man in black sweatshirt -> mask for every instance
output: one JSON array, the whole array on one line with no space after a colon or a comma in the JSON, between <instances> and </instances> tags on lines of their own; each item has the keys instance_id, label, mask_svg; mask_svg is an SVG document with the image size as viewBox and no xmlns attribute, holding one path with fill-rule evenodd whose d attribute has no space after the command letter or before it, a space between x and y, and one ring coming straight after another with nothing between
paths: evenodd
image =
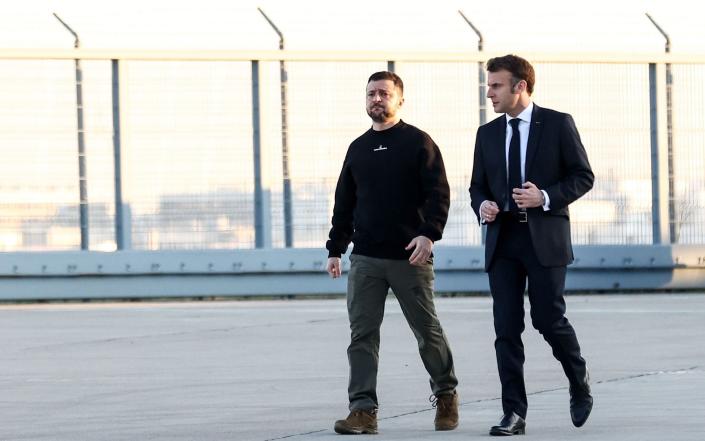
<instances>
[{"instance_id":1,"label":"man in black sweatshirt","mask_svg":"<svg viewBox=\"0 0 705 441\"><path fill-rule=\"evenodd\" d=\"M428 134L402 121L398 115L404 101L402 80L394 73L383 71L374 74L368 79L366 109L373 123L372 128L354 141L348 149L337 185L330 237L326 245L329 252L327 271L334 278L341 277L341 255L345 253L350 242L354 242L348 279L347 301L351 332L351 342L348 348L350 374L348 391L350 413L346 419L335 422L334 430L342 434L377 433L377 401L376 384L380 331L388 289L392 289L417 340L421 358L429 374L436 409L435 430L452 430L458 426L458 398L451 351L435 311L433 299L433 242L441 239L449 208L449 188L440 151Z\"/></svg>"}]
</instances>

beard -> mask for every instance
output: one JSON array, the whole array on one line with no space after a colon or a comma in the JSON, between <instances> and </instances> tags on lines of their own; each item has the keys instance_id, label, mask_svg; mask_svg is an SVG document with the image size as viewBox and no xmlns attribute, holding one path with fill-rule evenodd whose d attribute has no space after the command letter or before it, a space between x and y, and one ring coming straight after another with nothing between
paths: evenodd
<instances>
[{"instance_id":1,"label":"beard","mask_svg":"<svg viewBox=\"0 0 705 441\"><path fill-rule=\"evenodd\" d=\"M375 106L367 109L367 113L370 118L375 122L379 123L383 123L393 117L394 113L380 106Z\"/></svg>"}]
</instances>

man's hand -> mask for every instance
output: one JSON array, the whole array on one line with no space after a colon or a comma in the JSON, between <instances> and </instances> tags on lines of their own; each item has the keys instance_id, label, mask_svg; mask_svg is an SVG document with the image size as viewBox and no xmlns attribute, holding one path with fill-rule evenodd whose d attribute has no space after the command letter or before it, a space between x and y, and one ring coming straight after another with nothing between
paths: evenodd
<instances>
[{"instance_id":1,"label":"man's hand","mask_svg":"<svg viewBox=\"0 0 705 441\"><path fill-rule=\"evenodd\" d=\"M411 242L406 246L405 250L415 249L409 259L409 261L412 265L421 266L427 263L432 251L433 245L433 241L422 235L420 235L411 240Z\"/></svg>"},{"instance_id":2,"label":"man's hand","mask_svg":"<svg viewBox=\"0 0 705 441\"><path fill-rule=\"evenodd\" d=\"M330 276L335 279L341 277L341 258L337 257L329 257L327 263L326 269Z\"/></svg>"},{"instance_id":3,"label":"man's hand","mask_svg":"<svg viewBox=\"0 0 705 441\"><path fill-rule=\"evenodd\" d=\"M536 185L528 181L522 185L523 189L514 188L512 196L518 207L524 209L528 208L541 207L544 202L543 194Z\"/></svg>"},{"instance_id":4,"label":"man's hand","mask_svg":"<svg viewBox=\"0 0 705 441\"><path fill-rule=\"evenodd\" d=\"M495 220L497 215L500 211L496 203L497 202L486 200L481 204L480 209L480 217L485 223L489 223Z\"/></svg>"}]
</instances>

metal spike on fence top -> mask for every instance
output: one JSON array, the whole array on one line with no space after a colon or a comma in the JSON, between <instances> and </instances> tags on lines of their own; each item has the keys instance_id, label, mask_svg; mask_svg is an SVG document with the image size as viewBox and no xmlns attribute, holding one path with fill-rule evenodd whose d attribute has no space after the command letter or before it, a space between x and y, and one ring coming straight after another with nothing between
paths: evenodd
<instances>
[{"instance_id":1,"label":"metal spike on fence top","mask_svg":"<svg viewBox=\"0 0 705 441\"><path fill-rule=\"evenodd\" d=\"M278 28L273 22L265 13L259 6L257 9L278 35L280 39L279 45L279 49L282 50L284 49L284 37L282 33Z\"/></svg>"},{"instance_id":2,"label":"metal spike on fence top","mask_svg":"<svg viewBox=\"0 0 705 441\"><path fill-rule=\"evenodd\" d=\"M458 10L458 12L461 16L477 35L478 37L478 51L481 52L483 51L483 45L484 41L483 37L481 33L465 15L461 10Z\"/></svg>"},{"instance_id":3,"label":"metal spike on fence top","mask_svg":"<svg viewBox=\"0 0 705 441\"><path fill-rule=\"evenodd\" d=\"M80 41L78 36L76 32L54 12L53 14L58 21L73 35L75 39L74 44L74 48L79 48L80 46Z\"/></svg>"},{"instance_id":4,"label":"metal spike on fence top","mask_svg":"<svg viewBox=\"0 0 705 441\"><path fill-rule=\"evenodd\" d=\"M658 30L664 37L666 40L665 47L665 51L666 53L670 53L671 43L669 35L663 30L652 17L649 13L645 13L646 16Z\"/></svg>"}]
</instances>

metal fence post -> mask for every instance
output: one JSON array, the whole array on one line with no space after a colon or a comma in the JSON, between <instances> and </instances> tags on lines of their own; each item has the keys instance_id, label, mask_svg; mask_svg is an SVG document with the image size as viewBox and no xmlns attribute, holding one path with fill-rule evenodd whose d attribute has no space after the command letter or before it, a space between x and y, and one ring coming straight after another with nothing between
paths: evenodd
<instances>
[{"instance_id":1,"label":"metal fence post","mask_svg":"<svg viewBox=\"0 0 705 441\"><path fill-rule=\"evenodd\" d=\"M82 83L82 72L80 59L75 59L76 94L77 122L78 148L79 174L80 219L81 243L81 250L89 250L89 218L87 188L87 178L84 125L83 116Z\"/></svg>"},{"instance_id":2,"label":"metal fence post","mask_svg":"<svg viewBox=\"0 0 705 441\"><path fill-rule=\"evenodd\" d=\"M261 147L260 120L259 83L259 63L256 59L251 61L252 103L253 146L254 185L254 219L255 241L255 248L263 248L262 213L262 194L260 153Z\"/></svg>"},{"instance_id":3,"label":"metal fence post","mask_svg":"<svg viewBox=\"0 0 705 441\"><path fill-rule=\"evenodd\" d=\"M282 163L283 185L283 195L285 234L285 247L289 248L293 246L293 230L292 197L291 182L289 164L288 127L288 103L287 90L288 76L285 61L280 59L280 82L281 104L282 144ZM261 8L256 8L279 36L279 49L283 51L285 46L283 34L264 12Z\"/></svg>"},{"instance_id":4,"label":"metal fence post","mask_svg":"<svg viewBox=\"0 0 705 441\"><path fill-rule=\"evenodd\" d=\"M479 125L484 125L486 122L486 83L484 63L481 61L478 62L478 77L479 121ZM478 39L477 46L478 52L482 52L484 40L481 33L464 14L461 10L457 10L461 16L477 35Z\"/></svg>"},{"instance_id":5,"label":"metal fence post","mask_svg":"<svg viewBox=\"0 0 705 441\"><path fill-rule=\"evenodd\" d=\"M485 68L483 60L477 63L478 67L478 108L479 126L486 124L486 85ZM477 47L478 52L482 52L483 50L484 39L481 33L465 15L460 9L458 12L461 16L476 34L478 38ZM487 227L484 223L481 227L482 230L481 235L481 243L483 246L486 242Z\"/></svg>"},{"instance_id":6,"label":"metal fence post","mask_svg":"<svg viewBox=\"0 0 705 441\"><path fill-rule=\"evenodd\" d=\"M125 209L122 196L122 173L121 148L120 96L120 64L118 59L111 59L112 83L112 105L113 127L113 147L114 173L115 233L116 246L118 250L131 249L130 239L129 241L130 233L129 229L131 223L129 218L128 218L130 211Z\"/></svg>"},{"instance_id":7,"label":"metal fence post","mask_svg":"<svg viewBox=\"0 0 705 441\"><path fill-rule=\"evenodd\" d=\"M269 195L269 191L264 191L262 183L261 136L260 111L260 95L259 60L251 60L252 78L252 113L253 135L253 154L254 176L254 212L255 248L271 248L271 203Z\"/></svg>"},{"instance_id":8,"label":"metal fence post","mask_svg":"<svg viewBox=\"0 0 705 441\"><path fill-rule=\"evenodd\" d=\"M650 122L651 168L652 183L651 187L652 195L652 239L654 244L666 244L670 243L668 191L668 164L664 161L659 140L659 135L658 88L658 67L656 63L650 63L648 67L649 71L649 94Z\"/></svg>"},{"instance_id":9,"label":"metal fence post","mask_svg":"<svg viewBox=\"0 0 705 441\"><path fill-rule=\"evenodd\" d=\"M75 63L76 108L77 114L78 161L79 175L79 212L80 234L80 246L81 250L88 250L89 246L89 214L88 209L87 186L86 160L84 131L82 89L82 72L80 59L76 58ZM80 41L76 32L55 13L52 13L55 17L74 37L74 48L78 49L80 46Z\"/></svg>"},{"instance_id":10,"label":"metal fence post","mask_svg":"<svg viewBox=\"0 0 705 441\"><path fill-rule=\"evenodd\" d=\"M666 89L666 120L667 142L668 151L667 155L668 169L668 212L669 234L669 243L678 243L679 226L676 221L675 194L674 146L673 145L673 118L672 111L673 107L672 98L672 78L671 63L665 63ZM647 17L662 35L665 39L665 54L670 53L671 44L669 35L664 31L648 13L645 13Z\"/></svg>"}]
</instances>

